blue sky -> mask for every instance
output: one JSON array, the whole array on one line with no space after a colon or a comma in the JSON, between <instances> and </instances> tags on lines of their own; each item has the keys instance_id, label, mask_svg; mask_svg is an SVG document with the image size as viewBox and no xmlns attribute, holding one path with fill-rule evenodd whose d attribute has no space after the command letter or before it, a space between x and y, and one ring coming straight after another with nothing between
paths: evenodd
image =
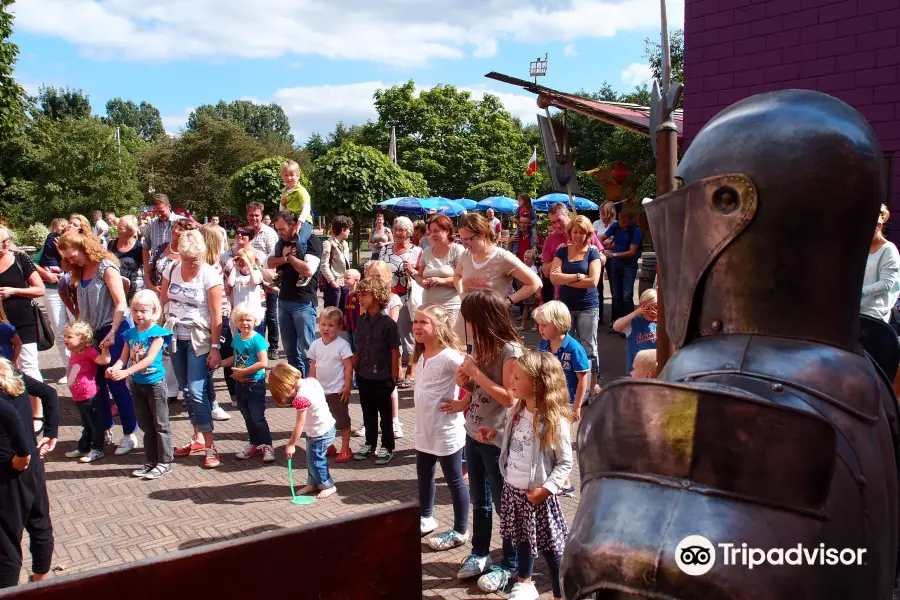
<instances>
[{"instance_id":1,"label":"blue sky","mask_svg":"<svg viewBox=\"0 0 900 600\"><path fill-rule=\"evenodd\" d=\"M512 114L531 122L537 110L533 94L483 77L490 70L527 79L529 61L549 53L549 71L542 84L564 91L597 90L604 81L625 92L648 77L643 39L659 37L659 3L655 0L565 0L551 4L536 0L333 0L65 0L20 0L12 6L16 17L14 38L21 48L15 76L33 94L41 84L82 88L90 97L95 112L103 113L106 100L118 96L138 102L146 99L160 110L167 131L175 133L183 126L191 109L201 104L245 98L260 102L279 102L287 112L298 140L304 140L313 132L328 133L338 121L360 123L375 116L371 98L376 89L413 79L420 88L442 83L472 90L476 96L487 91L498 95ZM669 26L680 27L683 22L683 0L669 3Z\"/></svg>"}]
</instances>

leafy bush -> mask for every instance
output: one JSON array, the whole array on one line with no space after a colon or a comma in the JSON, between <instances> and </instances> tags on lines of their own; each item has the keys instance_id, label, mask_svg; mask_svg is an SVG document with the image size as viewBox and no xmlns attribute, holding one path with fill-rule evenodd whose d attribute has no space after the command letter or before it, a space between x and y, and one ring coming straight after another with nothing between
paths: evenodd
<instances>
[{"instance_id":1,"label":"leafy bush","mask_svg":"<svg viewBox=\"0 0 900 600\"><path fill-rule=\"evenodd\" d=\"M506 182L498 180L490 180L473 186L468 190L467 195L469 198L477 201L494 196L501 196L515 198L516 194L512 186Z\"/></svg>"},{"instance_id":2,"label":"leafy bush","mask_svg":"<svg viewBox=\"0 0 900 600\"><path fill-rule=\"evenodd\" d=\"M20 237L19 242L23 245L30 246L34 246L38 248L42 247L49 233L49 231L47 227L41 223L34 223L25 230Z\"/></svg>"},{"instance_id":3,"label":"leafy bush","mask_svg":"<svg viewBox=\"0 0 900 600\"><path fill-rule=\"evenodd\" d=\"M656 175L649 175L641 184L636 191L635 194L638 204L642 202L644 198L656 198Z\"/></svg>"}]
</instances>

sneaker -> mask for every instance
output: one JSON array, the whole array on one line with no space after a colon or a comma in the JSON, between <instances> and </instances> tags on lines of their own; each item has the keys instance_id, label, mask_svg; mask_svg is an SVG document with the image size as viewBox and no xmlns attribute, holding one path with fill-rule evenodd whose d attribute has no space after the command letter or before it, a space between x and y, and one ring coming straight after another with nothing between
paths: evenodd
<instances>
[{"instance_id":1,"label":"sneaker","mask_svg":"<svg viewBox=\"0 0 900 600\"><path fill-rule=\"evenodd\" d=\"M248 443L246 447L240 452L236 453L236 458L242 460L249 459L253 457L262 455L263 451L262 447L251 443Z\"/></svg>"},{"instance_id":2,"label":"sneaker","mask_svg":"<svg viewBox=\"0 0 900 600\"><path fill-rule=\"evenodd\" d=\"M274 448L270 445L261 445L260 447L262 450L264 463L270 463L275 461L275 455Z\"/></svg>"},{"instance_id":3,"label":"sneaker","mask_svg":"<svg viewBox=\"0 0 900 600\"><path fill-rule=\"evenodd\" d=\"M492 562L490 556L479 557L473 554L465 559L460 568L457 574L457 578L462 579L466 579L479 576L492 566Z\"/></svg>"},{"instance_id":4,"label":"sneaker","mask_svg":"<svg viewBox=\"0 0 900 600\"><path fill-rule=\"evenodd\" d=\"M389 463L393 455L393 451L386 450L385 448L380 448L376 456L375 465L385 465Z\"/></svg>"},{"instance_id":5,"label":"sneaker","mask_svg":"<svg viewBox=\"0 0 900 600\"><path fill-rule=\"evenodd\" d=\"M205 453L204 468L209 469L215 468L221 465L218 453L215 447L211 446L212 447L205 448Z\"/></svg>"},{"instance_id":6,"label":"sneaker","mask_svg":"<svg viewBox=\"0 0 900 600\"><path fill-rule=\"evenodd\" d=\"M62 385L67 385L68 381L67 376L64 376L59 379L58 378L57 384Z\"/></svg>"},{"instance_id":7,"label":"sneaker","mask_svg":"<svg viewBox=\"0 0 900 600\"><path fill-rule=\"evenodd\" d=\"M490 570L478 579L477 584L480 590L488 593L492 593L504 590L507 586L512 581L511 572L503 567L493 565Z\"/></svg>"},{"instance_id":8,"label":"sneaker","mask_svg":"<svg viewBox=\"0 0 900 600\"><path fill-rule=\"evenodd\" d=\"M185 457L197 453L203 452L205 449L205 445L202 441L198 441L192 438L189 444L175 449L173 454L178 457Z\"/></svg>"},{"instance_id":9,"label":"sneaker","mask_svg":"<svg viewBox=\"0 0 900 600\"><path fill-rule=\"evenodd\" d=\"M436 520L433 516L431 517L420 517L420 532L422 536L428 535L438 528L438 524Z\"/></svg>"},{"instance_id":10,"label":"sneaker","mask_svg":"<svg viewBox=\"0 0 900 600\"><path fill-rule=\"evenodd\" d=\"M112 430L107 430L104 435L104 443L107 444L113 444L115 439L114 435Z\"/></svg>"},{"instance_id":11,"label":"sneaker","mask_svg":"<svg viewBox=\"0 0 900 600\"><path fill-rule=\"evenodd\" d=\"M136 477L141 478L145 477L156 465L153 463L145 463L142 467L132 472L132 476Z\"/></svg>"},{"instance_id":12,"label":"sneaker","mask_svg":"<svg viewBox=\"0 0 900 600\"><path fill-rule=\"evenodd\" d=\"M277 349L270 349L268 352L268 359L271 360L277 360L278 358L278 353Z\"/></svg>"},{"instance_id":13,"label":"sneaker","mask_svg":"<svg viewBox=\"0 0 900 600\"><path fill-rule=\"evenodd\" d=\"M161 463L156 465L144 476L144 480L153 480L158 479L163 476L171 472L171 465Z\"/></svg>"},{"instance_id":14,"label":"sneaker","mask_svg":"<svg viewBox=\"0 0 900 600\"><path fill-rule=\"evenodd\" d=\"M130 434L123 437L121 441L118 446L114 452L114 455L119 456L124 455L132 451L137 445L137 439L134 434Z\"/></svg>"},{"instance_id":15,"label":"sneaker","mask_svg":"<svg viewBox=\"0 0 900 600\"><path fill-rule=\"evenodd\" d=\"M393 435L395 439L399 439L404 437L403 434L402 422L398 419L393 420Z\"/></svg>"},{"instance_id":16,"label":"sneaker","mask_svg":"<svg viewBox=\"0 0 900 600\"><path fill-rule=\"evenodd\" d=\"M539 594L535 587L534 583L528 583L516 582L513 586L508 600L536 600L539 598Z\"/></svg>"},{"instance_id":17,"label":"sneaker","mask_svg":"<svg viewBox=\"0 0 900 600\"><path fill-rule=\"evenodd\" d=\"M338 452L336 447L332 444L328 449L326 453L326 456L332 456L337 455Z\"/></svg>"},{"instance_id":18,"label":"sneaker","mask_svg":"<svg viewBox=\"0 0 900 600\"><path fill-rule=\"evenodd\" d=\"M231 415L226 412L221 406L216 406L211 412L212 419L216 421L226 421L230 419Z\"/></svg>"},{"instance_id":19,"label":"sneaker","mask_svg":"<svg viewBox=\"0 0 900 600\"><path fill-rule=\"evenodd\" d=\"M349 449L344 449L336 456L335 461L337 463L346 463L350 461L352 454Z\"/></svg>"},{"instance_id":20,"label":"sneaker","mask_svg":"<svg viewBox=\"0 0 900 600\"><path fill-rule=\"evenodd\" d=\"M359 451L354 454L354 460L365 460L369 457L374 454L374 450L372 446L364 445Z\"/></svg>"},{"instance_id":21,"label":"sneaker","mask_svg":"<svg viewBox=\"0 0 900 600\"><path fill-rule=\"evenodd\" d=\"M558 491L557 495L565 497L571 498L575 497L575 493L576 489L574 485L570 485L568 488L562 489Z\"/></svg>"},{"instance_id":22,"label":"sneaker","mask_svg":"<svg viewBox=\"0 0 900 600\"><path fill-rule=\"evenodd\" d=\"M67 458L79 458L85 455L83 453L75 448L74 450L67 452L63 455Z\"/></svg>"},{"instance_id":23,"label":"sneaker","mask_svg":"<svg viewBox=\"0 0 900 600\"><path fill-rule=\"evenodd\" d=\"M354 437L365 437L365 426L360 426L358 429L352 430L351 435Z\"/></svg>"},{"instance_id":24,"label":"sneaker","mask_svg":"<svg viewBox=\"0 0 900 600\"><path fill-rule=\"evenodd\" d=\"M91 449L89 453L81 457L80 460L81 463L90 463L104 457L105 453L101 450Z\"/></svg>"},{"instance_id":25,"label":"sneaker","mask_svg":"<svg viewBox=\"0 0 900 600\"><path fill-rule=\"evenodd\" d=\"M464 534L460 534L454 530L450 530L436 535L428 539L428 544L431 549L435 551L441 551L453 549L464 545L469 539L468 533Z\"/></svg>"}]
</instances>

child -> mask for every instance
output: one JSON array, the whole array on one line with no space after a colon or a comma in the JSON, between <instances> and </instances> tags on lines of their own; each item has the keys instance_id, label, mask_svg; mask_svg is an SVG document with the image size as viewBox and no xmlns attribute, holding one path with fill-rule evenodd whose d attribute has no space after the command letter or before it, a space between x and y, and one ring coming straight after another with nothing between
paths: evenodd
<instances>
[{"instance_id":1,"label":"child","mask_svg":"<svg viewBox=\"0 0 900 600\"><path fill-rule=\"evenodd\" d=\"M93 333L89 324L81 320L68 322L64 329L64 343L70 353L67 377L68 386L81 418L82 433L75 450L65 453L66 458L80 458L81 463L91 463L105 456L103 448L106 433L99 412L98 387L96 381L97 365L108 365L111 361L108 347L104 347L100 354L93 346Z\"/></svg>"},{"instance_id":2,"label":"child","mask_svg":"<svg viewBox=\"0 0 900 600\"><path fill-rule=\"evenodd\" d=\"M516 213L516 222L523 216L527 216L532 226L537 224L536 212L533 206L529 195L524 193L517 195L518 207Z\"/></svg>"},{"instance_id":3,"label":"child","mask_svg":"<svg viewBox=\"0 0 900 600\"><path fill-rule=\"evenodd\" d=\"M539 298L537 293L522 301L522 318L521 325L517 328L520 332L525 330L527 321L533 310L539 303ZM535 264L535 249L531 248L524 253L524 264L529 267L532 271L540 277L540 273L539 269ZM532 327L532 331L537 331L537 326Z\"/></svg>"},{"instance_id":4,"label":"child","mask_svg":"<svg viewBox=\"0 0 900 600\"><path fill-rule=\"evenodd\" d=\"M440 306L428 305L417 309L413 323L413 330L417 344L417 370L422 376L414 391L416 422L415 432L416 464L420 510L420 532L426 536L438 527L433 515L436 463L440 462L444 478L450 490L454 512L454 528L429 538L429 546L434 550L448 550L464 545L468 540L469 493L462 473L462 457L465 445L465 418L462 412L447 413L441 410L445 399L455 400L460 394L455 375L463 362L464 348L453 330L446 312Z\"/></svg>"},{"instance_id":5,"label":"child","mask_svg":"<svg viewBox=\"0 0 900 600\"><path fill-rule=\"evenodd\" d=\"M297 221L301 224L296 242L297 256L302 257L306 255L308 242L313 232L313 220L309 192L299 183L300 173L300 167L295 161L289 160L283 163L281 167L281 176L286 187L282 195L280 203L281 209L293 212L297 217ZM301 278L297 281L297 287L302 287L308 284L309 278Z\"/></svg>"},{"instance_id":6,"label":"child","mask_svg":"<svg viewBox=\"0 0 900 600\"><path fill-rule=\"evenodd\" d=\"M344 306L342 307L344 318L344 329L347 333L347 337L352 351L355 352L357 341L357 321L360 315L358 296L356 289L361 277L359 271L355 269L349 269L345 274L345 282L348 292L345 296Z\"/></svg>"},{"instance_id":7,"label":"child","mask_svg":"<svg viewBox=\"0 0 900 600\"><path fill-rule=\"evenodd\" d=\"M518 400L508 415L501 448L500 466L504 479L500 515L500 533L504 543L513 545L518 551L518 581L513 586L509 598L519 600L535 600L540 596L531 580L535 551L542 553L548 566L554 599L561 599L560 563L569 531L556 494L571 473L573 463L570 429L570 412L565 391L564 374L558 362L550 353L527 351L513 366L512 393ZM480 437L489 440L498 436L495 429L479 428Z\"/></svg>"},{"instance_id":8,"label":"child","mask_svg":"<svg viewBox=\"0 0 900 600\"><path fill-rule=\"evenodd\" d=\"M262 312L246 301L233 308L230 319L240 333L232 339L233 356L225 359L220 364L224 367L233 367L233 375L236 381L235 391L238 407L244 419L249 438L249 442L245 449L236 454L236 458L242 460L262 455L264 463L272 463L275 459L272 437L265 415L265 394L266 390L264 376L268 361L267 355L268 341L255 330L262 318Z\"/></svg>"},{"instance_id":9,"label":"child","mask_svg":"<svg viewBox=\"0 0 900 600\"><path fill-rule=\"evenodd\" d=\"M365 428L365 445L353 456L357 460L365 460L374 453L378 434L378 419L381 418L382 446L376 457L376 465L387 465L391 459L394 449L394 433L391 424L391 392L396 386L400 370L400 338L396 322L382 312L390 297L390 289L387 283L378 278L370 277L360 282L357 287L360 305L363 312L357 324L359 344L353 358Z\"/></svg>"},{"instance_id":10,"label":"child","mask_svg":"<svg viewBox=\"0 0 900 600\"><path fill-rule=\"evenodd\" d=\"M565 304L557 300L553 300L538 307L533 314L543 341L539 343L537 350L554 354L561 364L565 377L574 421L580 420L581 410L587 389L590 370L590 362L584 349L578 341L568 333L571 326L571 315Z\"/></svg>"},{"instance_id":11,"label":"child","mask_svg":"<svg viewBox=\"0 0 900 600\"><path fill-rule=\"evenodd\" d=\"M4 309L2 301L0 301L0 356L9 360L14 366L18 365L19 356L22 348L22 341L17 332L16 328L9 322Z\"/></svg>"},{"instance_id":12,"label":"child","mask_svg":"<svg viewBox=\"0 0 900 600\"><path fill-rule=\"evenodd\" d=\"M657 292L650 288L641 294L638 308L629 314L616 320L613 324L614 330L627 335L626 360L626 372L631 373L635 356L639 351L647 349L655 349L657 337Z\"/></svg>"},{"instance_id":13,"label":"child","mask_svg":"<svg viewBox=\"0 0 900 600\"><path fill-rule=\"evenodd\" d=\"M263 279L262 267L258 263L256 251L252 248L241 248L234 257L233 268L229 272L225 287L227 290L231 290L231 300L233 306L247 302L251 309L260 312L265 312L262 305L263 291L262 287ZM231 329L232 335L237 335L237 327L231 322Z\"/></svg>"},{"instance_id":14,"label":"child","mask_svg":"<svg viewBox=\"0 0 900 600\"><path fill-rule=\"evenodd\" d=\"M656 357L656 349L641 350L635 355L633 363L633 368L629 375L633 378L655 378L657 374L658 365Z\"/></svg>"},{"instance_id":15,"label":"child","mask_svg":"<svg viewBox=\"0 0 900 600\"><path fill-rule=\"evenodd\" d=\"M106 370L106 377L116 382L130 376L130 389L134 402L135 412L139 427L144 431L145 463L142 467L132 472L133 476L147 480L159 479L170 472L173 455L165 373L162 362L163 348L171 344L173 332L157 325L163 311L157 294L150 290L141 290L134 295L131 302L131 317L136 326L124 332L125 343L120 358ZM130 360L132 365L128 368L123 368Z\"/></svg>"},{"instance_id":16,"label":"child","mask_svg":"<svg viewBox=\"0 0 900 600\"><path fill-rule=\"evenodd\" d=\"M341 463L349 462L351 455L349 443L351 422L348 407L351 391L353 352L348 342L338 336L343 318L341 311L335 307L328 307L323 310L318 319L318 325L321 336L312 342L307 354L311 362L309 377L317 380L322 386L329 409L336 422L335 426L341 435L341 449L338 454L332 445L328 450L328 455L337 453L336 462Z\"/></svg>"},{"instance_id":17,"label":"child","mask_svg":"<svg viewBox=\"0 0 900 600\"><path fill-rule=\"evenodd\" d=\"M286 447L286 455L289 459L293 457L297 443L302 433L306 433L306 446L308 477L307 484L297 492L301 495L312 493L318 490L318 499L324 499L336 492L335 484L329 473L327 458L327 449L331 446L335 436L335 420L329 411L324 392L317 380L309 378L304 379L300 371L286 363L278 363L273 368L269 376L269 387L274 397L281 401L291 401L297 412L294 429Z\"/></svg>"}]
</instances>

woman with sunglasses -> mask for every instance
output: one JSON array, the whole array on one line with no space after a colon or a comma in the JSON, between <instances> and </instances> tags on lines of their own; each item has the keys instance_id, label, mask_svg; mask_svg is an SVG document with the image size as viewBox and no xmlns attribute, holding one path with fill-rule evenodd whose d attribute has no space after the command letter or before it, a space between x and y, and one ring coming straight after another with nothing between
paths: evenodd
<instances>
[{"instance_id":1,"label":"woman with sunglasses","mask_svg":"<svg viewBox=\"0 0 900 600\"><path fill-rule=\"evenodd\" d=\"M496 246L496 232L487 220L479 213L469 213L462 216L459 223L459 239L466 251L458 260L454 277L455 286L461 290L461 298L465 299L469 292L476 289L492 289L505 299L506 305L510 306L532 296L542 288L542 281L530 268L509 251ZM466 333L464 319L458 319L454 329L461 339L466 339ZM512 295L510 287L513 279L522 285Z\"/></svg>"}]
</instances>

